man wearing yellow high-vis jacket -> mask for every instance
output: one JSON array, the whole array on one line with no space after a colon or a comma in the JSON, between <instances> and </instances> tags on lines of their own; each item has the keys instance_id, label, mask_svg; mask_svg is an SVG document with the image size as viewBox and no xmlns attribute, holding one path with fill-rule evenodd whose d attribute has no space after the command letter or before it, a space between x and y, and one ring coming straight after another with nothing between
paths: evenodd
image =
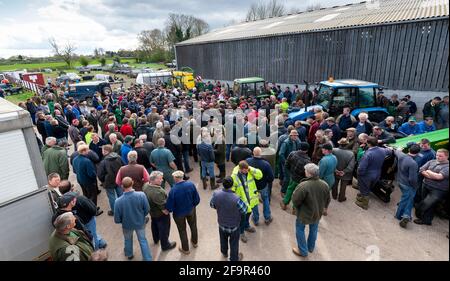
<instances>
[{"instance_id":1,"label":"man wearing yellow high-vis jacket","mask_svg":"<svg viewBox=\"0 0 450 281\"><path fill-rule=\"evenodd\" d=\"M262 171L253 167L250 167L247 162L244 160L239 162L238 166L234 168L231 176L233 180L233 187L232 189L239 198L247 205L248 209L247 214L242 216L240 227L240 238L242 242L246 243L247 241L244 231L250 232L252 233L257 231L254 227L250 227L249 219L253 208L258 207L259 197L257 189L255 180L260 180L263 176Z\"/></svg>"}]
</instances>

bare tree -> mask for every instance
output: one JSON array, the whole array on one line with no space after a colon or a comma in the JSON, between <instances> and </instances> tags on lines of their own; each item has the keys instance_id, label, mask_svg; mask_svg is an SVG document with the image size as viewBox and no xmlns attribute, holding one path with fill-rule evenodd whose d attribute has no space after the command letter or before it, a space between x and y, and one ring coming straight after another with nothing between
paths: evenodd
<instances>
[{"instance_id":1,"label":"bare tree","mask_svg":"<svg viewBox=\"0 0 450 281\"><path fill-rule=\"evenodd\" d=\"M177 43L203 34L209 31L209 26L206 22L201 19L194 17L190 15L178 14L169 14L169 17L166 23L165 31L167 35L167 39L168 43L172 46Z\"/></svg>"},{"instance_id":2,"label":"bare tree","mask_svg":"<svg viewBox=\"0 0 450 281\"><path fill-rule=\"evenodd\" d=\"M310 12L312 11L321 9L321 4L320 3L316 4L310 5L306 7L306 11Z\"/></svg>"},{"instance_id":3,"label":"bare tree","mask_svg":"<svg viewBox=\"0 0 450 281\"><path fill-rule=\"evenodd\" d=\"M289 14L296 14L302 11L300 8L296 7L292 7L289 11Z\"/></svg>"},{"instance_id":4,"label":"bare tree","mask_svg":"<svg viewBox=\"0 0 450 281\"><path fill-rule=\"evenodd\" d=\"M284 15L286 13L286 9L284 4L279 2L278 0L271 0L267 2L265 2L261 1L257 3L253 3L250 7L247 13L246 20L247 21L259 20L264 19L271 17L276 17Z\"/></svg>"},{"instance_id":5,"label":"bare tree","mask_svg":"<svg viewBox=\"0 0 450 281\"><path fill-rule=\"evenodd\" d=\"M138 34L139 48L144 51L150 53L153 51L157 49L164 49L166 45L166 41L165 34L159 29L155 29L151 30L146 30L142 31Z\"/></svg>"},{"instance_id":6,"label":"bare tree","mask_svg":"<svg viewBox=\"0 0 450 281\"><path fill-rule=\"evenodd\" d=\"M68 42L61 48L53 37L51 37L50 39L49 37L49 42L52 48L55 55L56 56L61 58L68 66L70 69L73 56L74 58L76 48L74 44L70 42Z\"/></svg>"}]
</instances>

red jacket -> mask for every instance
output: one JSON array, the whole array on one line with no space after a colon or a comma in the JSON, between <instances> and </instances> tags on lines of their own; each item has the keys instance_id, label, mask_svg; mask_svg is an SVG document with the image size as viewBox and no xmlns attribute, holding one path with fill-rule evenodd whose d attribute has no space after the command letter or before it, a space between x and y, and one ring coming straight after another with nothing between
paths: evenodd
<instances>
[{"instance_id":1,"label":"red jacket","mask_svg":"<svg viewBox=\"0 0 450 281\"><path fill-rule=\"evenodd\" d=\"M315 134L319 128L320 124L316 121L314 121L312 125L310 127L307 140L310 145L314 145L316 139Z\"/></svg>"},{"instance_id":2,"label":"red jacket","mask_svg":"<svg viewBox=\"0 0 450 281\"><path fill-rule=\"evenodd\" d=\"M120 129L120 133L125 137L129 135L134 136L133 129L131 125L129 124L126 124L122 125Z\"/></svg>"}]
</instances>

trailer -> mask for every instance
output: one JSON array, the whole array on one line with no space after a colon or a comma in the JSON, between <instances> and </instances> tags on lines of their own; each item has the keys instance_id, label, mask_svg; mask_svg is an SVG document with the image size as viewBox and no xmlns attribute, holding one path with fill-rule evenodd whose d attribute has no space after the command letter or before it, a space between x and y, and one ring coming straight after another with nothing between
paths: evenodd
<instances>
[{"instance_id":1,"label":"trailer","mask_svg":"<svg viewBox=\"0 0 450 281\"><path fill-rule=\"evenodd\" d=\"M47 181L36 137L31 119L28 112L0 97L0 176L1 180L0 187L0 260L28 261L33 260L44 260L49 257L48 248L48 240L53 228L51 222L52 211L46 187Z\"/></svg>"}]
</instances>

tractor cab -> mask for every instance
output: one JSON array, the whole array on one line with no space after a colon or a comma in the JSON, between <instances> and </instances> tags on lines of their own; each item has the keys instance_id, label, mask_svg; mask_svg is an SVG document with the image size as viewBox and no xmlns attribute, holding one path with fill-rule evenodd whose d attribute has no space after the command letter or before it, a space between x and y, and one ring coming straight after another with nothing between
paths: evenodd
<instances>
[{"instance_id":1,"label":"tractor cab","mask_svg":"<svg viewBox=\"0 0 450 281\"><path fill-rule=\"evenodd\" d=\"M263 78L255 77L251 77L249 78L245 78L235 79L233 85L233 92L236 98L237 97L242 97L242 96L246 98L251 97L255 97L259 99L264 98L270 96L266 94L265 87L265 81Z\"/></svg>"},{"instance_id":2,"label":"tractor cab","mask_svg":"<svg viewBox=\"0 0 450 281\"><path fill-rule=\"evenodd\" d=\"M369 116L369 120L378 123L385 119L388 115L388 110L377 104L377 94L381 87L375 83L357 80L345 79L347 80L335 80L331 78L329 80L320 82L318 93L315 99L315 103L320 106L332 116L337 116L342 113L344 106L349 105L352 109L351 114L356 117L360 112L367 112Z\"/></svg>"}]
</instances>

